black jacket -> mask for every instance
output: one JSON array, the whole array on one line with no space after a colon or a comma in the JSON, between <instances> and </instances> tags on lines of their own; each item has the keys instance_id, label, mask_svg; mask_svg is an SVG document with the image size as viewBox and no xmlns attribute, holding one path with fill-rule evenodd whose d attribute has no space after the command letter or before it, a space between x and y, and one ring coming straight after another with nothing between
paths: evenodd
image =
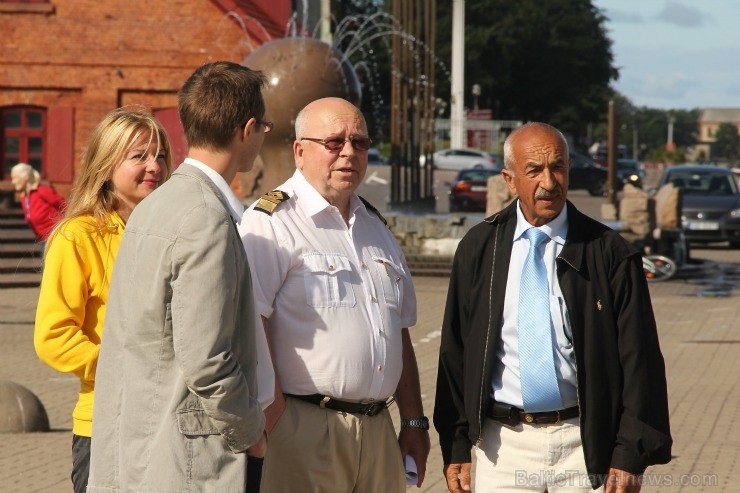
<instances>
[{"instance_id":1,"label":"black jacket","mask_svg":"<svg viewBox=\"0 0 740 493\"><path fill-rule=\"evenodd\" d=\"M570 318L576 362L581 434L587 467L594 489L602 484L610 466L637 474L644 472L648 465L666 463L670 460L672 440L670 436L664 360L660 351L652 306L639 252L614 231L581 213L568 201L568 233L565 245L557 259L557 274ZM455 255L443 324L434 418L445 464L471 462L471 446L478 442L496 359L496 349L501 332L504 298L514 233L517 220L515 203L471 229L461 241Z\"/></svg>"}]
</instances>

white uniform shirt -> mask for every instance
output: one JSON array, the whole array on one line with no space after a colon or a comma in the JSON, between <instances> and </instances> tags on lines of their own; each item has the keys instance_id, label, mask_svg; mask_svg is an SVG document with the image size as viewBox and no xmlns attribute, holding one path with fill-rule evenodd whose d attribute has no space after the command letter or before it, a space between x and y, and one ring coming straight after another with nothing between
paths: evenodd
<instances>
[{"instance_id":1,"label":"white uniform shirt","mask_svg":"<svg viewBox=\"0 0 740 493\"><path fill-rule=\"evenodd\" d=\"M529 240L521 235L532 226L524 217L517 202L517 225L514 235L505 296L501 339L497 347L497 361L491 384L493 396L496 401L522 408L523 402L521 391L518 348L518 320L519 294L521 273L529 250ZM564 246L568 231L567 208L564 208L554 220L538 228L552 239L545 244L544 257L549 283L550 301L556 373L561 397L565 408L577 405L577 387L575 361L573 352L572 337L566 305L559 284L556 268L556 259Z\"/></svg>"},{"instance_id":2,"label":"white uniform shirt","mask_svg":"<svg viewBox=\"0 0 740 493\"><path fill-rule=\"evenodd\" d=\"M391 232L375 214L368 211L355 194L351 196L349 226L345 223L339 210L327 202L296 169L295 175L278 188L291 196L270 215L250 207L245 213L240 229L251 266L257 309L268 321L275 370L284 392L301 395L317 393L352 401L386 399L395 393L402 369L402 346L401 329L416 324L416 297L404 256Z\"/></svg>"},{"instance_id":3,"label":"white uniform shirt","mask_svg":"<svg viewBox=\"0 0 740 493\"><path fill-rule=\"evenodd\" d=\"M257 385L257 398L263 410L274 401L274 372L271 362L269 349L260 316L255 305L255 327L257 356L258 360L256 373ZM216 185L227 204L229 212L238 227L244 212L244 206L234 194L226 180L217 172L205 164L192 158L186 158L183 162L199 169Z\"/></svg>"}]
</instances>

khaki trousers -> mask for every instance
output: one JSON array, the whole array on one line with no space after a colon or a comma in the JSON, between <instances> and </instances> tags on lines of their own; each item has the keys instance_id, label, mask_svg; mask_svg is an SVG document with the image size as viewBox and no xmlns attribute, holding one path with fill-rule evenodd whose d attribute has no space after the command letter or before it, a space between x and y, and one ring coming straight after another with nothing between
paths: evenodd
<instances>
[{"instance_id":1,"label":"khaki trousers","mask_svg":"<svg viewBox=\"0 0 740 493\"><path fill-rule=\"evenodd\" d=\"M388 409L373 417L343 413L327 409L287 396L285 410L268 438L267 452L264 463L261 488L262 493L402 493L406 491L404 470L397 439Z\"/></svg>"},{"instance_id":2,"label":"khaki trousers","mask_svg":"<svg viewBox=\"0 0 740 493\"><path fill-rule=\"evenodd\" d=\"M481 441L476 451L475 490L478 493L518 493L522 492L575 493L587 493L593 491L588 478L580 435L580 429L577 417L555 424L544 425L540 424L531 425L522 423L513 428L489 419L484 420Z\"/></svg>"}]
</instances>

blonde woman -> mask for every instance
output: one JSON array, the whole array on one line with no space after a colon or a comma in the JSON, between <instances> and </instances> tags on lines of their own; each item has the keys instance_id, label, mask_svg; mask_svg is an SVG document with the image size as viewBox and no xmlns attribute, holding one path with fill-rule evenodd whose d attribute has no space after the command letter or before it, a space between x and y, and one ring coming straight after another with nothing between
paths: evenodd
<instances>
[{"instance_id":1,"label":"blonde woman","mask_svg":"<svg viewBox=\"0 0 740 493\"><path fill-rule=\"evenodd\" d=\"M31 165L24 163L19 163L11 168L11 180L15 189L20 195L24 219L34 232L40 245L42 257L44 252L47 237L58 221L66 204L64 198L50 187L40 184L40 174Z\"/></svg>"},{"instance_id":2,"label":"blonde woman","mask_svg":"<svg viewBox=\"0 0 740 493\"><path fill-rule=\"evenodd\" d=\"M94 130L82 158L81 166L64 217L50 234L36 317L34 344L39 358L54 369L77 376L81 382L79 397L73 413L73 455L72 481L76 493L85 491L88 479L95 375L112 269L127 221L135 206L156 189L171 173L171 158L168 140L163 127L140 107L125 107L110 112Z\"/></svg>"}]
</instances>

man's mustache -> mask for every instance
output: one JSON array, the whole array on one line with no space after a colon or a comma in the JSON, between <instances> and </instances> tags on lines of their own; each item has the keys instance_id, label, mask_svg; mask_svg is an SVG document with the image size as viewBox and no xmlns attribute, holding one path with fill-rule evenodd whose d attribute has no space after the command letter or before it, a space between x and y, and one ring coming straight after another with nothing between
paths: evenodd
<instances>
[{"instance_id":1,"label":"man's mustache","mask_svg":"<svg viewBox=\"0 0 740 493\"><path fill-rule=\"evenodd\" d=\"M535 199L545 199L557 197L562 195L562 189L560 185L556 184L553 190L547 190L542 188L538 188L535 194Z\"/></svg>"}]
</instances>

